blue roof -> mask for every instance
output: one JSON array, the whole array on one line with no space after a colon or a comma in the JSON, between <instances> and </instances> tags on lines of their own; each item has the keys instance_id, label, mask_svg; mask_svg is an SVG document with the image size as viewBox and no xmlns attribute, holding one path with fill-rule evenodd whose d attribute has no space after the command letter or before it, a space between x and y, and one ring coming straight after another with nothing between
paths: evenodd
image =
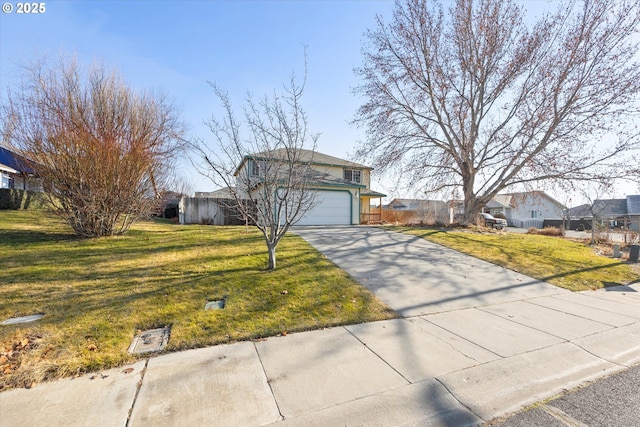
<instances>
[{"instance_id":1,"label":"blue roof","mask_svg":"<svg viewBox=\"0 0 640 427\"><path fill-rule=\"evenodd\" d=\"M4 147L0 146L0 163L18 171L22 173L30 174L34 174L35 170L28 165L30 162L25 158Z\"/></svg>"}]
</instances>

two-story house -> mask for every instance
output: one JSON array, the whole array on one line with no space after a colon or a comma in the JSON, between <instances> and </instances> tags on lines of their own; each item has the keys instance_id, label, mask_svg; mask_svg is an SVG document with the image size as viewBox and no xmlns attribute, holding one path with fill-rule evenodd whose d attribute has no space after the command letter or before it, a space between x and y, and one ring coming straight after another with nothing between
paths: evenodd
<instances>
[{"instance_id":1,"label":"two-story house","mask_svg":"<svg viewBox=\"0 0 640 427\"><path fill-rule=\"evenodd\" d=\"M296 225L351 225L368 222L375 222L380 220L379 215L371 212L371 200L376 199L380 200L387 195L370 190L370 177L372 168L367 166L309 150L302 150L298 160L308 165L310 177L308 181L311 189L317 192L314 206ZM263 170L268 162L284 158L280 150L276 150L266 156L264 153L245 156L235 172L236 177L256 177L258 183ZM242 187L241 183L238 188Z\"/></svg>"}]
</instances>

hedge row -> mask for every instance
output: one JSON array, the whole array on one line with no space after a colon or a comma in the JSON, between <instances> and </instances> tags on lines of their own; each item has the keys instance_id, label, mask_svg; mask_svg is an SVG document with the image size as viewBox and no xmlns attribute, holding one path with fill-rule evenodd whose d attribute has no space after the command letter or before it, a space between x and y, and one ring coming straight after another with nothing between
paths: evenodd
<instances>
[{"instance_id":1,"label":"hedge row","mask_svg":"<svg viewBox=\"0 0 640 427\"><path fill-rule=\"evenodd\" d=\"M44 193L15 189L0 189L0 210L5 209L11 209L15 210L22 209L42 209L45 204L45 198Z\"/></svg>"}]
</instances>

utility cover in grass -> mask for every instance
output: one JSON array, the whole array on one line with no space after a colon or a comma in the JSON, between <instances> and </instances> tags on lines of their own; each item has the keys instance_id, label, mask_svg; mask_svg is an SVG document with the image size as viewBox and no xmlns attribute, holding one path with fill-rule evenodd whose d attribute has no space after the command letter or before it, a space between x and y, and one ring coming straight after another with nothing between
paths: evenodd
<instances>
[{"instance_id":1,"label":"utility cover in grass","mask_svg":"<svg viewBox=\"0 0 640 427\"><path fill-rule=\"evenodd\" d=\"M170 330L169 326L164 328L161 328L143 331L140 335L135 336L128 350L129 354L141 354L161 351L165 348L169 338Z\"/></svg>"},{"instance_id":2,"label":"utility cover in grass","mask_svg":"<svg viewBox=\"0 0 640 427\"><path fill-rule=\"evenodd\" d=\"M223 309L225 306L225 299L221 299L223 300L214 300L208 301L205 305L205 310L216 310Z\"/></svg>"},{"instance_id":3,"label":"utility cover in grass","mask_svg":"<svg viewBox=\"0 0 640 427\"><path fill-rule=\"evenodd\" d=\"M38 320L44 316L44 314L40 313L39 314L35 314L26 316L11 318L7 319L4 321L0 323L0 325L8 325L25 323L32 322Z\"/></svg>"}]
</instances>

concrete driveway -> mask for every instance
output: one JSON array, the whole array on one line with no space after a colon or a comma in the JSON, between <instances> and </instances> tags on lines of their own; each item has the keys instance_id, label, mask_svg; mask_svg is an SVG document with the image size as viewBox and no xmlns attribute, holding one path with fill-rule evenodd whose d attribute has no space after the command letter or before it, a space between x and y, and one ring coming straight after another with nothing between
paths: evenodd
<instances>
[{"instance_id":1,"label":"concrete driveway","mask_svg":"<svg viewBox=\"0 0 640 427\"><path fill-rule=\"evenodd\" d=\"M410 317L514 301L569 292L565 290L430 242L418 237L366 226L342 227L294 227L291 231L303 238L358 281L368 288L403 317Z\"/></svg>"}]
</instances>

